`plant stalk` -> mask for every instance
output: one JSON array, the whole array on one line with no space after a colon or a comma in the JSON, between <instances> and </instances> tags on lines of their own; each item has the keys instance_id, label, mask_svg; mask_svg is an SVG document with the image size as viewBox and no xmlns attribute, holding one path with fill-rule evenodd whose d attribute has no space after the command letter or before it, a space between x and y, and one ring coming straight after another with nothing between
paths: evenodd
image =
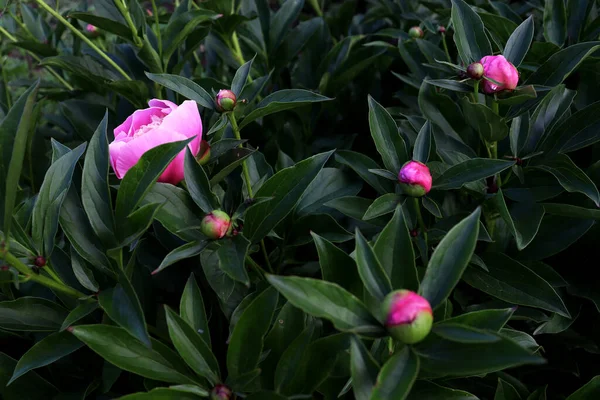
<instances>
[{"instance_id":1,"label":"plant stalk","mask_svg":"<svg viewBox=\"0 0 600 400\"><path fill-rule=\"evenodd\" d=\"M413 200L417 217L419 229L420 229L423 235L426 245L427 247L428 240L428 236L425 224L422 215L420 207L419 198L415 197L414 196Z\"/></svg>"},{"instance_id":2,"label":"plant stalk","mask_svg":"<svg viewBox=\"0 0 600 400\"><path fill-rule=\"evenodd\" d=\"M45 10L62 23L68 28L77 36L81 39L97 53L101 57L105 60L118 72L127 80L131 81L132 80L126 72L117 64L104 52L97 46L87 37L80 31L70 23L61 15L52 8L46 4L43 0L34 0L38 5Z\"/></svg>"},{"instance_id":3,"label":"plant stalk","mask_svg":"<svg viewBox=\"0 0 600 400\"><path fill-rule=\"evenodd\" d=\"M76 298L81 298L86 296L77 290L60 283L43 275L34 273L22 262L18 258L8 251L0 250L0 252L7 263L15 268L29 280L36 282L49 288L63 293Z\"/></svg>"}]
</instances>

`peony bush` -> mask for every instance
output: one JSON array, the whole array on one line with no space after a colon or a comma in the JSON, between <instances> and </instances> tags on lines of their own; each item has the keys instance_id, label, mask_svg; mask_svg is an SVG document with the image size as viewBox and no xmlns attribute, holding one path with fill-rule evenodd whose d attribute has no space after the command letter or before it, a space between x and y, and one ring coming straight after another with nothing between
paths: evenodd
<instances>
[{"instance_id":1,"label":"peony bush","mask_svg":"<svg viewBox=\"0 0 600 400\"><path fill-rule=\"evenodd\" d=\"M593 273L597 252L600 167L599 7L595 2L571 0L515 1L277 0L79 1L1 1L0 8L0 399L209 399L508 400L579 400L600 398L598 331L600 297Z\"/></svg>"}]
</instances>

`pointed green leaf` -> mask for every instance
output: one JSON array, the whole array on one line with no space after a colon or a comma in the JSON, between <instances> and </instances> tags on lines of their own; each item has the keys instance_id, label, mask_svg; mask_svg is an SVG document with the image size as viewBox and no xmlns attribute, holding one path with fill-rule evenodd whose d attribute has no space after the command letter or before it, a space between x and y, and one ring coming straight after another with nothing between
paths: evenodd
<instances>
[{"instance_id":1,"label":"pointed green leaf","mask_svg":"<svg viewBox=\"0 0 600 400\"><path fill-rule=\"evenodd\" d=\"M386 295L392 291L392 287L389 278L377 258L375 253L370 245L364 237L358 228L356 228L356 262L359 274L368 293L379 301L383 301Z\"/></svg>"},{"instance_id":2,"label":"pointed green leaf","mask_svg":"<svg viewBox=\"0 0 600 400\"><path fill-rule=\"evenodd\" d=\"M377 382L374 390L369 400L385 400L389 399L400 400L405 400L410 393L419 371L419 359L409 346L405 346L390 358L382 367L377 378Z\"/></svg>"}]
</instances>

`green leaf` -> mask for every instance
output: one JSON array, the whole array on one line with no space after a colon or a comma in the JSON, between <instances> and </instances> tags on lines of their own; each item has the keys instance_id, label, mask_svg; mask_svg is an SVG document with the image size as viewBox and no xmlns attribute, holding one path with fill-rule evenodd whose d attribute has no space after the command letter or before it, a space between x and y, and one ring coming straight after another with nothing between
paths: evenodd
<instances>
[{"instance_id":1,"label":"green leaf","mask_svg":"<svg viewBox=\"0 0 600 400\"><path fill-rule=\"evenodd\" d=\"M71 184L71 180L77 161L81 156L85 149L85 144L83 144L66 154L53 163L47 171L33 210L32 235L34 241L45 257L49 257L54 247L54 238L58 229L59 215L61 207Z\"/></svg>"},{"instance_id":2,"label":"green leaf","mask_svg":"<svg viewBox=\"0 0 600 400\"><path fill-rule=\"evenodd\" d=\"M530 126L525 141L518 151L525 154L529 154L540 148L540 144L544 144L544 150L546 144L543 140L547 140L547 136L554 126L560 119L565 112L567 112L577 92L566 89L565 85L558 85L549 92L535 109L530 122Z\"/></svg>"},{"instance_id":3,"label":"green leaf","mask_svg":"<svg viewBox=\"0 0 600 400\"><path fill-rule=\"evenodd\" d=\"M379 166L369 157L360 153L344 150L336 151L335 158L336 161L345 165L353 169L359 176L379 193L384 194L394 192L394 184L388 180L374 174L368 171L372 169L379 169Z\"/></svg>"},{"instance_id":4,"label":"green leaf","mask_svg":"<svg viewBox=\"0 0 600 400\"><path fill-rule=\"evenodd\" d=\"M316 234L311 232L319 257L319 261L323 278L326 281L335 283L358 297L362 297L362 285L360 282L360 277L357 270L355 261L347 254L329 241Z\"/></svg>"},{"instance_id":5,"label":"green leaf","mask_svg":"<svg viewBox=\"0 0 600 400\"><path fill-rule=\"evenodd\" d=\"M147 378L165 382L181 383L185 384L194 383L192 379L184 375L168 360L164 356L158 348L159 342L153 341L153 349L148 347L129 334L122 328L100 324L76 326L71 332L95 352L109 362L122 369L142 376Z\"/></svg>"},{"instance_id":6,"label":"green leaf","mask_svg":"<svg viewBox=\"0 0 600 400\"><path fill-rule=\"evenodd\" d=\"M546 386L539 388L532 393L527 398L527 400L547 400L546 394L547 384Z\"/></svg>"},{"instance_id":7,"label":"green leaf","mask_svg":"<svg viewBox=\"0 0 600 400\"><path fill-rule=\"evenodd\" d=\"M350 363L351 369L352 385L355 399L360 400L369 400L371 396L371 393L376 383L379 366L363 343L355 335L351 341L351 359Z\"/></svg>"},{"instance_id":8,"label":"green leaf","mask_svg":"<svg viewBox=\"0 0 600 400\"><path fill-rule=\"evenodd\" d=\"M499 334L493 334L499 339L495 342L479 343L461 343L444 339L434 334L430 334L428 338L413 348L420 358L423 375L427 376L427 372L432 373L436 376L469 376L489 373L525 364L540 364L544 362L543 358L533 355L528 351L511 340Z\"/></svg>"},{"instance_id":9,"label":"green leaf","mask_svg":"<svg viewBox=\"0 0 600 400\"><path fill-rule=\"evenodd\" d=\"M214 100L212 96L204 89L202 87L191 80L181 76L166 74L153 74L146 72L146 74L150 80L154 81L175 92L180 94L186 98L194 101L203 107L211 110L215 108Z\"/></svg>"},{"instance_id":10,"label":"green leaf","mask_svg":"<svg viewBox=\"0 0 600 400\"><path fill-rule=\"evenodd\" d=\"M32 119L34 105L39 85L39 80L21 96L0 122L0 188L5 192L1 196L0 205L0 212L4 237L8 238L10 233L14 206L17 196L17 190L18 186L30 132L35 123Z\"/></svg>"},{"instance_id":11,"label":"green leaf","mask_svg":"<svg viewBox=\"0 0 600 400\"><path fill-rule=\"evenodd\" d=\"M173 388L156 388L148 392L143 392L131 394L119 398L122 400L171 400L175 399L180 400L198 400L199 398L197 394L192 393L185 391L178 390ZM208 397L208 390L203 392L207 394L203 397Z\"/></svg>"},{"instance_id":12,"label":"green leaf","mask_svg":"<svg viewBox=\"0 0 600 400\"><path fill-rule=\"evenodd\" d=\"M186 259L191 258L200 254L209 243L205 240L198 240L188 243L176 248L167 254L161 263L158 268L152 271L152 276L163 270L169 266L174 264L182 260Z\"/></svg>"},{"instance_id":13,"label":"green leaf","mask_svg":"<svg viewBox=\"0 0 600 400\"><path fill-rule=\"evenodd\" d=\"M315 330L315 323L310 323L294 340L285 351L282 355L277 365L275 373L275 389L281 393L286 393L285 389L293 380L297 372L303 357L311 341L317 336Z\"/></svg>"},{"instance_id":14,"label":"green leaf","mask_svg":"<svg viewBox=\"0 0 600 400\"><path fill-rule=\"evenodd\" d=\"M587 383L575 392L569 396L566 400L582 400L594 398L600 394L600 376L595 376Z\"/></svg>"},{"instance_id":15,"label":"green leaf","mask_svg":"<svg viewBox=\"0 0 600 400\"><path fill-rule=\"evenodd\" d=\"M488 142L494 142L503 140L508 134L508 127L502 118L485 105L477 103L472 103L465 97L462 102L462 109L466 120L473 129L480 134L482 138Z\"/></svg>"},{"instance_id":16,"label":"green leaf","mask_svg":"<svg viewBox=\"0 0 600 400\"><path fill-rule=\"evenodd\" d=\"M196 282L193 272L188 279L180 301L180 317L184 320L197 332L198 332L206 344L210 347L211 345L211 340L207 317L202 294Z\"/></svg>"},{"instance_id":17,"label":"green leaf","mask_svg":"<svg viewBox=\"0 0 600 400\"><path fill-rule=\"evenodd\" d=\"M446 234L433 253L420 286L419 291L430 303L434 309L446 299L460 279L467 266L475 248L476 243L479 232L479 219L482 211L478 207L475 211L456 225Z\"/></svg>"},{"instance_id":18,"label":"green leaf","mask_svg":"<svg viewBox=\"0 0 600 400\"><path fill-rule=\"evenodd\" d=\"M514 30L505 46L503 54L508 61L512 63L515 67L519 67L519 66L525 57L533 39L534 31L534 25L533 16L530 16Z\"/></svg>"},{"instance_id":19,"label":"green leaf","mask_svg":"<svg viewBox=\"0 0 600 400\"><path fill-rule=\"evenodd\" d=\"M555 86L563 82L580 64L583 60L600 48L600 42L588 42L575 44L555 53L543 64L526 80L525 84L536 84L548 86Z\"/></svg>"},{"instance_id":20,"label":"green leaf","mask_svg":"<svg viewBox=\"0 0 600 400\"><path fill-rule=\"evenodd\" d=\"M431 123L428 119L419 132L415 141L412 160L419 161L426 164L429 159L429 155L431 151L432 137L432 130Z\"/></svg>"},{"instance_id":21,"label":"green leaf","mask_svg":"<svg viewBox=\"0 0 600 400\"><path fill-rule=\"evenodd\" d=\"M291 303L312 316L329 319L339 331L353 332L368 337L380 337L384 332L383 328L371 314L360 300L336 284L319 280L307 278L268 275L267 280Z\"/></svg>"},{"instance_id":22,"label":"green leaf","mask_svg":"<svg viewBox=\"0 0 600 400\"><path fill-rule=\"evenodd\" d=\"M563 188L569 192L576 192L584 194L594 202L600 208L600 194L594 182L578 167L574 163L566 154L559 154L548 160L544 160L543 164L534 165L533 168L551 173L558 181Z\"/></svg>"},{"instance_id":23,"label":"green leaf","mask_svg":"<svg viewBox=\"0 0 600 400\"><path fill-rule=\"evenodd\" d=\"M516 308L496 309L491 309L469 312L455 317L449 318L435 325L435 326L446 324L458 324L484 330L489 330L497 332L504 327L513 314Z\"/></svg>"},{"instance_id":24,"label":"green leaf","mask_svg":"<svg viewBox=\"0 0 600 400\"><path fill-rule=\"evenodd\" d=\"M402 288L410 290L417 290L419 285L415 261L415 256L409 231L403 211L401 206L397 206L396 210L392 218L378 237L373 249L377 257L390 280L393 289L398 289Z\"/></svg>"},{"instance_id":25,"label":"green leaf","mask_svg":"<svg viewBox=\"0 0 600 400\"><path fill-rule=\"evenodd\" d=\"M211 187L213 187L224 179L244 162L248 158L254 154L256 150L245 148L237 148L229 151L220 159L217 167L212 170L213 176L210 180Z\"/></svg>"},{"instance_id":26,"label":"green leaf","mask_svg":"<svg viewBox=\"0 0 600 400\"><path fill-rule=\"evenodd\" d=\"M404 197L400 195L392 193L388 193L381 196L376 199L369 207L365 213L362 219L366 221L393 212L397 206L401 204Z\"/></svg>"},{"instance_id":27,"label":"green leaf","mask_svg":"<svg viewBox=\"0 0 600 400\"><path fill-rule=\"evenodd\" d=\"M67 311L57 304L46 299L34 297L22 297L16 300L0 302L0 328L12 331L30 331L34 332L53 331L59 330L60 326L67 315Z\"/></svg>"},{"instance_id":28,"label":"green leaf","mask_svg":"<svg viewBox=\"0 0 600 400\"><path fill-rule=\"evenodd\" d=\"M544 208L540 205L534 203L530 204L524 203L517 203L513 208L513 213L510 212L507 206L501 188L495 196L491 199L495 205L498 212L507 225L515 239L518 249L523 250L534 238L537 233L544 214Z\"/></svg>"},{"instance_id":29,"label":"green leaf","mask_svg":"<svg viewBox=\"0 0 600 400\"><path fill-rule=\"evenodd\" d=\"M591 227L595 225L595 220L583 219L574 219L570 217L564 217L556 215L546 215L543 219L539 231L535 238L528 247L519 253L519 259L526 260L540 260L561 252L570 246L588 232Z\"/></svg>"},{"instance_id":30,"label":"green leaf","mask_svg":"<svg viewBox=\"0 0 600 400\"><path fill-rule=\"evenodd\" d=\"M557 125L555 129L550 132L542 146L546 154L552 154L557 152L564 153L575 151L593 144L600 141L600 134L598 133L600 128L600 102L596 102L576 112Z\"/></svg>"},{"instance_id":31,"label":"green leaf","mask_svg":"<svg viewBox=\"0 0 600 400\"><path fill-rule=\"evenodd\" d=\"M268 41L269 45L268 48L270 53L274 53L274 52L282 42L285 37L287 32L299 15L304 5L304 0L289 0L282 4L281 8L272 16L270 23Z\"/></svg>"},{"instance_id":32,"label":"green leaf","mask_svg":"<svg viewBox=\"0 0 600 400\"><path fill-rule=\"evenodd\" d=\"M405 400L410 393L419 371L420 365L419 359L409 346L405 346L395 354L384 364L379 373L375 387L369 400L385 400L389 399L400 400ZM431 400L431 397L422 397L425 399Z\"/></svg>"},{"instance_id":33,"label":"green leaf","mask_svg":"<svg viewBox=\"0 0 600 400\"><path fill-rule=\"evenodd\" d=\"M169 331L169 335L173 344L178 352L188 365L199 375L208 379L212 385L220 381L219 376L219 366L217 361L210 348L198 333L184 320L180 317L167 306L165 306L166 315L166 319Z\"/></svg>"},{"instance_id":34,"label":"green leaf","mask_svg":"<svg viewBox=\"0 0 600 400\"><path fill-rule=\"evenodd\" d=\"M162 204L156 203L150 203L142 206L135 211L126 218L124 224L122 221L122 228L119 233L121 237L120 242L120 246L124 247L132 243L146 232L155 218L159 209L161 208Z\"/></svg>"},{"instance_id":35,"label":"green leaf","mask_svg":"<svg viewBox=\"0 0 600 400\"><path fill-rule=\"evenodd\" d=\"M227 368L228 372L233 379L253 370L257 367L263 350L264 338L268 331L277 305L278 297L277 291L272 288L268 288L260 294L253 300L242 314L231 335L227 352Z\"/></svg>"},{"instance_id":36,"label":"green leaf","mask_svg":"<svg viewBox=\"0 0 600 400\"><path fill-rule=\"evenodd\" d=\"M471 85L459 81L448 79L437 79L433 80L429 79L425 79L425 82L431 85L445 89L457 92L466 93L472 93L474 89Z\"/></svg>"},{"instance_id":37,"label":"green leaf","mask_svg":"<svg viewBox=\"0 0 600 400\"><path fill-rule=\"evenodd\" d=\"M520 396L516 389L509 383L499 378L498 381L498 385L495 393L494 400L521 400Z\"/></svg>"},{"instance_id":38,"label":"green leaf","mask_svg":"<svg viewBox=\"0 0 600 400\"><path fill-rule=\"evenodd\" d=\"M443 172L441 176L434 180L433 188L440 190L460 189L464 184L486 178L492 176L509 168L515 164L515 161L508 161L495 159L479 158L474 158L466 160L455 165Z\"/></svg>"},{"instance_id":39,"label":"green leaf","mask_svg":"<svg viewBox=\"0 0 600 400\"><path fill-rule=\"evenodd\" d=\"M356 228L356 263L358 268L358 272L363 283L368 293L379 301L383 301L386 295L392 291L390 280L377 258L375 253L370 245L364 237L358 228Z\"/></svg>"},{"instance_id":40,"label":"green leaf","mask_svg":"<svg viewBox=\"0 0 600 400\"><path fill-rule=\"evenodd\" d=\"M465 325L455 323L451 323L446 320L441 324L437 324L434 328L434 333L443 338L452 341L462 343L488 343L495 342L499 340L497 336L491 333Z\"/></svg>"},{"instance_id":41,"label":"green leaf","mask_svg":"<svg viewBox=\"0 0 600 400\"><path fill-rule=\"evenodd\" d=\"M245 266L245 259L249 249L250 243L243 235L239 234L231 238L224 239L219 242L220 246L217 251L217 255L219 260L219 268L225 272L231 278L248 286L250 285L250 279Z\"/></svg>"},{"instance_id":42,"label":"green leaf","mask_svg":"<svg viewBox=\"0 0 600 400\"><path fill-rule=\"evenodd\" d=\"M587 219L600 220L600 210L590 209L570 205L566 204L550 203L543 203L542 205L546 213L561 216L567 217Z\"/></svg>"},{"instance_id":43,"label":"green leaf","mask_svg":"<svg viewBox=\"0 0 600 400\"><path fill-rule=\"evenodd\" d=\"M146 346L150 347L151 343L140 302L133 287L125 275L121 274L119 278L119 282L115 287L104 290L102 290L98 296L98 300L99 304L109 317L123 328L130 334Z\"/></svg>"},{"instance_id":44,"label":"green leaf","mask_svg":"<svg viewBox=\"0 0 600 400\"><path fill-rule=\"evenodd\" d=\"M31 347L20 359L15 368L13 375L7 384L7 386L23 375L32 370L38 368L48 365L59 359L72 353L84 345L76 338L71 333L63 331L54 333L41 340Z\"/></svg>"},{"instance_id":45,"label":"green leaf","mask_svg":"<svg viewBox=\"0 0 600 400\"><path fill-rule=\"evenodd\" d=\"M94 277L93 272L87 267L86 262L72 247L71 252L71 259L73 272L78 282L84 287L90 291L94 293L98 292L99 286L97 282Z\"/></svg>"},{"instance_id":46,"label":"green leaf","mask_svg":"<svg viewBox=\"0 0 600 400\"><path fill-rule=\"evenodd\" d=\"M105 246L112 247L115 243L114 219L112 209L112 205L110 189L108 180L109 168L110 164L109 155L107 134L108 114L108 110L103 119L98 126L89 144L85 158L82 177L81 196L83 206L88 217L91 226L98 237Z\"/></svg>"},{"instance_id":47,"label":"green leaf","mask_svg":"<svg viewBox=\"0 0 600 400\"><path fill-rule=\"evenodd\" d=\"M231 90L238 98L243 90L246 84L249 75L251 70L252 64L256 56L241 66L236 72L231 84Z\"/></svg>"},{"instance_id":48,"label":"green leaf","mask_svg":"<svg viewBox=\"0 0 600 400\"><path fill-rule=\"evenodd\" d=\"M288 244L292 246L299 246L310 243L312 240L311 233L316 233L333 242L344 242L352 239L353 235L342 227L335 218L328 214L310 214L302 217L296 220L293 225L287 236Z\"/></svg>"},{"instance_id":49,"label":"green leaf","mask_svg":"<svg viewBox=\"0 0 600 400\"><path fill-rule=\"evenodd\" d=\"M166 27L161 33L163 40L162 57L166 64L167 64L172 55L182 44L182 43L195 28L199 24L217 19L221 17L221 15L207 10L191 10L175 16L174 14Z\"/></svg>"},{"instance_id":50,"label":"green leaf","mask_svg":"<svg viewBox=\"0 0 600 400\"><path fill-rule=\"evenodd\" d=\"M0 353L0 396L7 400L17 400L21 399L34 400L46 400L50 397L52 397L59 393L58 389L38 375L35 371L30 371L21 378L14 382L10 386L6 386L17 363L18 362L4 353Z\"/></svg>"},{"instance_id":51,"label":"green leaf","mask_svg":"<svg viewBox=\"0 0 600 400\"><path fill-rule=\"evenodd\" d=\"M526 102L538 97L538 93L534 85L528 85L526 86L522 86L517 88L511 92L506 91L501 93L497 95L497 100L500 105L505 105L510 106L515 105L519 105Z\"/></svg>"},{"instance_id":52,"label":"green leaf","mask_svg":"<svg viewBox=\"0 0 600 400\"><path fill-rule=\"evenodd\" d=\"M77 19L85 22L89 24L93 25L102 30L112 33L118 36L131 42L133 41L133 38L131 30L128 26L114 20L100 16L89 13L83 12L72 12L67 15L71 18Z\"/></svg>"},{"instance_id":53,"label":"green leaf","mask_svg":"<svg viewBox=\"0 0 600 400\"><path fill-rule=\"evenodd\" d=\"M193 138L176 142L166 143L153 148L144 153L138 161L126 174L123 178L120 185L117 196L115 217L117 222L123 223L132 212L155 183L158 178L170 163Z\"/></svg>"},{"instance_id":54,"label":"green leaf","mask_svg":"<svg viewBox=\"0 0 600 400\"><path fill-rule=\"evenodd\" d=\"M114 275L111 269L111 265L100 242L93 231L85 212L79 196L76 189L72 186L69 190L61 208L59 218L61 227L71 244L78 254L104 274L110 275Z\"/></svg>"},{"instance_id":55,"label":"green leaf","mask_svg":"<svg viewBox=\"0 0 600 400\"><path fill-rule=\"evenodd\" d=\"M546 0L543 16L544 36L546 40L560 46L562 46L565 40L567 32L567 18L565 4L565 0Z\"/></svg>"},{"instance_id":56,"label":"green leaf","mask_svg":"<svg viewBox=\"0 0 600 400\"><path fill-rule=\"evenodd\" d=\"M247 210L245 220L244 233L252 243L258 242L268 234L295 206L307 188L321 170L333 152L318 154L300 162L294 166L283 169L266 181L256 193L254 197L271 197L272 199L252 206Z\"/></svg>"},{"instance_id":57,"label":"green leaf","mask_svg":"<svg viewBox=\"0 0 600 400\"><path fill-rule=\"evenodd\" d=\"M355 195L362 189L362 183L352 178L346 173L336 168L323 168L306 190L296 207L294 211L296 215L301 216L312 214L327 210L324 204L331 200L341 197Z\"/></svg>"},{"instance_id":58,"label":"green leaf","mask_svg":"<svg viewBox=\"0 0 600 400\"><path fill-rule=\"evenodd\" d=\"M397 173L408 159L406 145L398 130L398 128L394 120L384 107L383 107L370 96L368 97L369 110L369 121L370 131L377 149L383 160L385 167L390 171Z\"/></svg>"},{"instance_id":59,"label":"green leaf","mask_svg":"<svg viewBox=\"0 0 600 400\"><path fill-rule=\"evenodd\" d=\"M99 308L99 304L96 302L83 302L70 312L64 320L60 328L60 331L64 331L74 323L85 317L93 312Z\"/></svg>"},{"instance_id":60,"label":"green leaf","mask_svg":"<svg viewBox=\"0 0 600 400\"><path fill-rule=\"evenodd\" d=\"M278 112L291 109L318 102L328 101L333 100L329 98L310 91L299 89L285 89L272 93L259 102L254 109L245 116L239 126L242 129L251 122L259 118Z\"/></svg>"},{"instance_id":61,"label":"green leaf","mask_svg":"<svg viewBox=\"0 0 600 400\"><path fill-rule=\"evenodd\" d=\"M461 59L467 65L474 61L478 61L485 56L492 54L492 49L485 33L485 29L482 21L479 15L466 3L462 0L452 0L452 7L451 14L452 24L455 30L454 39Z\"/></svg>"},{"instance_id":62,"label":"green leaf","mask_svg":"<svg viewBox=\"0 0 600 400\"><path fill-rule=\"evenodd\" d=\"M478 400L480 399L476 396L464 391L440 386L432 382L423 380L419 380L415 384L408 398L410 400L419 400L423 399L432 400Z\"/></svg>"},{"instance_id":63,"label":"green leaf","mask_svg":"<svg viewBox=\"0 0 600 400\"><path fill-rule=\"evenodd\" d=\"M566 317L571 317L562 299L548 282L524 265L501 253L486 254L482 257L488 268L487 272L477 268L469 268L465 273L463 279L470 285L490 295L509 303L514 304L536 307L557 313Z\"/></svg>"}]
</instances>

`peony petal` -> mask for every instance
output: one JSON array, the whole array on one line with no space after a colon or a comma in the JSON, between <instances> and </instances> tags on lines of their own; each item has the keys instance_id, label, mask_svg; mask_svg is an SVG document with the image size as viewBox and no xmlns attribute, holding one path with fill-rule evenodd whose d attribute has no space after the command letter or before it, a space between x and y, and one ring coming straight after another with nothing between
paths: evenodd
<instances>
[{"instance_id":1,"label":"peony petal","mask_svg":"<svg viewBox=\"0 0 600 400\"><path fill-rule=\"evenodd\" d=\"M130 141L124 146L121 147L115 163L115 171L118 171L122 178L139 160L143 154L149 150L162 144L186 139L186 137L176 132L162 130L160 127L151 131ZM183 162L181 162L181 168L183 168Z\"/></svg>"},{"instance_id":2,"label":"peony petal","mask_svg":"<svg viewBox=\"0 0 600 400\"><path fill-rule=\"evenodd\" d=\"M125 170L122 174L117 167L117 163L116 162L120 155L122 150L126 145L129 140L120 140L118 141L116 140L109 144L109 156L111 165L116 176L121 180L124 175Z\"/></svg>"},{"instance_id":3,"label":"peony petal","mask_svg":"<svg viewBox=\"0 0 600 400\"><path fill-rule=\"evenodd\" d=\"M190 144L190 147L194 155L198 153L199 149L200 141L202 137L202 122L197 105L194 101L188 100L185 101L175 110L165 117L160 127L161 130L166 130L178 132L186 137L190 137L197 136Z\"/></svg>"},{"instance_id":4,"label":"peony petal","mask_svg":"<svg viewBox=\"0 0 600 400\"><path fill-rule=\"evenodd\" d=\"M163 113L166 114L170 114L170 113L178 108L178 106L174 103L168 100L155 99L151 99L148 103L150 107L154 107L162 109Z\"/></svg>"}]
</instances>

